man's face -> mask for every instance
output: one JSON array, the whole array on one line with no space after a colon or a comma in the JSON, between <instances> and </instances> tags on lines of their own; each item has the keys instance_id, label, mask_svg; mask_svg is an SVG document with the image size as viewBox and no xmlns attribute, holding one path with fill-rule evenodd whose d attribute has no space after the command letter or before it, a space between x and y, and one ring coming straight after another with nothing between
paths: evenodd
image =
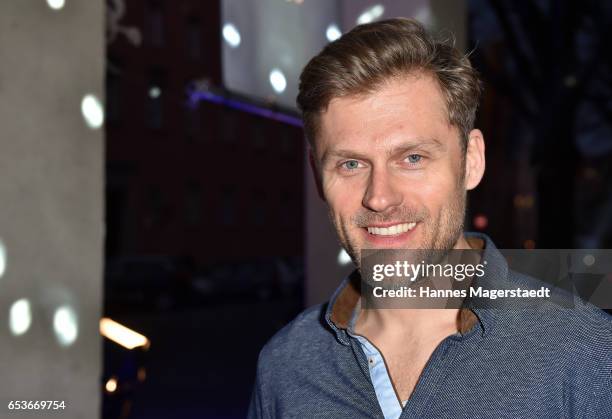
<instances>
[{"instance_id":1,"label":"man's face","mask_svg":"<svg viewBox=\"0 0 612 419\"><path fill-rule=\"evenodd\" d=\"M452 249L462 234L466 200L465 163L458 129L450 125L443 97L434 79L427 75L412 76L389 81L374 93L366 96L353 96L333 99L320 118L319 132L313 157L316 163L322 195L329 207L330 215L342 244L357 264L362 249L398 248L413 249Z\"/></svg>"}]
</instances>

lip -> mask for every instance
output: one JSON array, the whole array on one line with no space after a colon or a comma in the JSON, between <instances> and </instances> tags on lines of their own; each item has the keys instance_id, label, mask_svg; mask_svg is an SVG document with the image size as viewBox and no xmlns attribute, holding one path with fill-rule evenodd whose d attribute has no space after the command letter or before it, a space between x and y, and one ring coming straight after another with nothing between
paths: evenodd
<instances>
[{"instance_id":1,"label":"lip","mask_svg":"<svg viewBox=\"0 0 612 419\"><path fill-rule=\"evenodd\" d=\"M366 228L361 228L368 244L372 245L374 247L396 247L399 245L406 245L414 235L417 229L420 227L421 223L418 221L413 229L394 236L381 236L370 234ZM392 222L392 223L370 225L369 227L387 227L403 223Z\"/></svg>"},{"instance_id":2,"label":"lip","mask_svg":"<svg viewBox=\"0 0 612 419\"><path fill-rule=\"evenodd\" d=\"M386 222L388 223L383 223L368 225L368 227L373 227L384 228L396 225L404 224L408 224L411 222ZM367 227L366 230L367 232Z\"/></svg>"}]
</instances>

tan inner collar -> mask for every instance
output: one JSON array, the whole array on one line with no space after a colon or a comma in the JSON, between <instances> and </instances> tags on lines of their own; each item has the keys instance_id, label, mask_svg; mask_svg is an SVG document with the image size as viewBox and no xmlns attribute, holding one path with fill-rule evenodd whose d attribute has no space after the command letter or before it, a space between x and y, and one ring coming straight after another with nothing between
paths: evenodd
<instances>
[{"instance_id":1,"label":"tan inner collar","mask_svg":"<svg viewBox=\"0 0 612 419\"><path fill-rule=\"evenodd\" d=\"M344 329L348 327L354 309L361 296L360 293L360 279L358 271L356 270L350 275L348 284L342 290L336 299L333 305L330 318L337 327ZM458 331L462 334L466 333L477 323L477 317L471 309L463 308L458 311L457 325ZM465 237L469 244L474 249L484 249L484 240L473 237Z\"/></svg>"}]
</instances>

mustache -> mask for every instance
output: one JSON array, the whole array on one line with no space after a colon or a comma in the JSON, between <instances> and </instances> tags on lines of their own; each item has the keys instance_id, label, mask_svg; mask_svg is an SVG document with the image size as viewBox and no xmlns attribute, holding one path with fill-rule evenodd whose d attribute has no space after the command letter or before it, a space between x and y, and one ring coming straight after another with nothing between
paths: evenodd
<instances>
[{"instance_id":1,"label":"mustache","mask_svg":"<svg viewBox=\"0 0 612 419\"><path fill-rule=\"evenodd\" d=\"M380 213L369 211L363 211L351 217L351 221L353 225L364 228L370 225L380 223L397 223L420 222L429 217L429 212L426 208L396 207L391 211L384 213Z\"/></svg>"}]
</instances>

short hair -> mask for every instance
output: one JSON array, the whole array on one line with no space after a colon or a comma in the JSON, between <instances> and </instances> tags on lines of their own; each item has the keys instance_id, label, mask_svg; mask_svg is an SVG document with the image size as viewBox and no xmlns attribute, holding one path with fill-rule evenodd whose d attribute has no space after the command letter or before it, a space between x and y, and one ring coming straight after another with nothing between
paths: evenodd
<instances>
[{"instance_id":1,"label":"short hair","mask_svg":"<svg viewBox=\"0 0 612 419\"><path fill-rule=\"evenodd\" d=\"M456 49L452 37L436 39L417 20L405 18L395 18L358 26L329 44L305 66L300 76L297 104L302 113L305 135L314 148L321 113L325 111L331 100L340 97L373 93L387 80L412 74L425 73L432 75L437 81L445 100L449 123L458 128L463 139L462 147L465 152L469 133L473 127L482 89L478 74L466 56Z\"/></svg>"}]
</instances>

